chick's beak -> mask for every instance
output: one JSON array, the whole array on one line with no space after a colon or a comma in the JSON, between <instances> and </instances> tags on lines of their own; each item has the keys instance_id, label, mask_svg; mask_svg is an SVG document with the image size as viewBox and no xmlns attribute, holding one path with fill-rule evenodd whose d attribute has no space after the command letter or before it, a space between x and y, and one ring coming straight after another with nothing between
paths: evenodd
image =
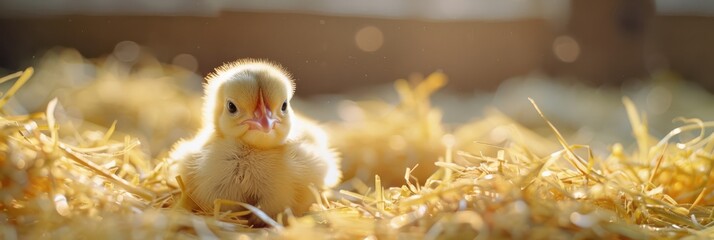
<instances>
[{"instance_id":1,"label":"chick's beak","mask_svg":"<svg viewBox=\"0 0 714 240\"><path fill-rule=\"evenodd\" d=\"M272 111L268 107L264 99L262 94L260 94L256 107L253 113L255 118L244 121L244 123L248 125L250 129L255 129L260 130L264 132L270 132L273 128L277 120L273 115Z\"/></svg>"}]
</instances>

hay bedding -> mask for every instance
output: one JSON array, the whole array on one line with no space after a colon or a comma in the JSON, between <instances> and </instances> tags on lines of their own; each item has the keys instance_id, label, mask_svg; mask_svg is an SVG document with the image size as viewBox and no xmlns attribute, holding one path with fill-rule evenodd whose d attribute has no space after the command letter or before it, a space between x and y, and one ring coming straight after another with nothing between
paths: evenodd
<instances>
[{"instance_id":1,"label":"hay bedding","mask_svg":"<svg viewBox=\"0 0 714 240\"><path fill-rule=\"evenodd\" d=\"M440 122L440 111L429 106L429 94L446 83L442 73L434 73L415 86L401 80L395 85L403 101L396 107L383 102L360 102L351 107L361 116L355 120L330 124L332 141L345 158L344 170L347 176L370 174L369 179L349 178L338 190L323 193L308 216L296 217L286 212L286 220L274 222L271 229L250 229L240 217L261 212L249 206L242 212L189 213L172 209L171 205L181 192L181 185L166 177L174 163L165 162L162 156L151 157L136 136L120 136L115 124L89 130L72 126L71 121L58 119L61 102L52 99L43 111L21 115L2 110L0 116L0 239L67 239L230 238L296 238L300 239L331 238L456 238L460 239L485 238L579 239L588 238L714 238L714 184L712 176L712 155L714 135L707 133L714 123L686 118L683 125L659 141L649 135L646 120L628 99L624 99L638 148L629 153L618 143L613 144L607 157L594 155L587 145L570 144L547 119L547 113L539 112L558 141L549 141L496 112L448 133ZM12 87L0 95L0 109L4 107L20 87L32 78L33 68L3 78L0 82L13 81ZM497 126L508 126L506 144L494 145L475 141ZM676 142L676 135L684 132L699 132L698 136L686 142ZM101 112L82 112L88 118ZM216 204L240 204L225 201Z\"/></svg>"}]
</instances>

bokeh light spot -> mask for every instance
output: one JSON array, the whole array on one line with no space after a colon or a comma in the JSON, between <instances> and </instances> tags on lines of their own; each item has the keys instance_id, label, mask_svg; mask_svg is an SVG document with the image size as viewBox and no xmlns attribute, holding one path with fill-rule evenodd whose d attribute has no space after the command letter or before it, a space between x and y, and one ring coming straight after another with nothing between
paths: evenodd
<instances>
[{"instance_id":1,"label":"bokeh light spot","mask_svg":"<svg viewBox=\"0 0 714 240\"><path fill-rule=\"evenodd\" d=\"M490 131L489 136L492 142L496 143L500 143L506 140L507 140L508 136L509 136L509 132L506 126L499 126Z\"/></svg>"},{"instance_id":2,"label":"bokeh light spot","mask_svg":"<svg viewBox=\"0 0 714 240\"><path fill-rule=\"evenodd\" d=\"M358 30L355 36L356 46L361 50L367 52L372 52L376 51L382 47L384 40L382 31L376 27L372 26L368 26Z\"/></svg>"},{"instance_id":3,"label":"bokeh light spot","mask_svg":"<svg viewBox=\"0 0 714 240\"><path fill-rule=\"evenodd\" d=\"M136 42L130 41L123 41L116 44L114 49L113 54L117 59L123 62L131 62L135 61L138 57L140 52L140 48L138 44Z\"/></svg>"},{"instance_id":4,"label":"bokeh light spot","mask_svg":"<svg viewBox=\"0 0 714 240\"><path fill-rule=\"evenodd\" d=\"M651 89L647 95L646 100L647 107L648 111L654 114L661 114L666 112L670 108L672 101L672 93L667 89L661 86L656 86Z\"/></svg>"},{"instance_id":5,"label":"bokeh light spot","mask_svg":"<svg viewBox=\"0 0 714 240\"><path fill-rule=\"evenodd\" d=\"M183 54L179 54L175 56L172 60L172 64L183 68L189 71L194 72L198 69L198 62L196 58L193 55L184 53Z\"/></svg>"},{"instance_id":6,"label":"bokeh light spot","mask_svg":"<svg viewBox=\"0 0 714 240\"><path fill-rule=\"evenodd\" d=\"M390 137L388 142L389 146L392 150L400 151L404 150L407 146L407 144L405 140L402 136L396 135L394 135Z\"/></svg>"},{"instance_id":7,"label":"bokeh light spot","mask_svg":"<svg viewBox=\"0 0 714 240\"><path fill-rule=\"evenodd\" d=\"M555 39L553 43L553 50L556 57L561 61L569 63L576 61L580 54L580 47L577 41L573 38L569 36L560 36Z\"/></svg>"},{"instance_id":8,"label":"bokeh light spot","mask_svg":"<svg viewBox=\"0 0 714 240\"><path fill-rule=\"evenodd\" d=\"M595 218L592 216L588 214L581 214L577 212L573 212L570 216L570 219L572 223L580 227L587 228L591 227L597 223Z\"/></svg>"}]
</instances>

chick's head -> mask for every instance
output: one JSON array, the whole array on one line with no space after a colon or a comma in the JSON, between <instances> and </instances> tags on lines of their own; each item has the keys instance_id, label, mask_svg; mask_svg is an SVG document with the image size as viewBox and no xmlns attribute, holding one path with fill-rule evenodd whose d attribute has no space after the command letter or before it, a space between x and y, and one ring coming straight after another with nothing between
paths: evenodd
<instances>
[{"instance_id":1,"label":"chick's head","mask_svg":"<svg viewBox=\"0 0 714 240\"><path fill-rule=\"evenodd\" d=\"M237 62L224 65L216 69L216 73L209 76L206 91L206 96L204 110L204 125L212 126L218 135L228 138L232 138L241 141L250 146L258 148L271 148L284 143L290 131L293 112L289 103L294 91L294 86L288 74L279 66L266 62L254 60L242 60Z\"/></svg>"}]
</instances>

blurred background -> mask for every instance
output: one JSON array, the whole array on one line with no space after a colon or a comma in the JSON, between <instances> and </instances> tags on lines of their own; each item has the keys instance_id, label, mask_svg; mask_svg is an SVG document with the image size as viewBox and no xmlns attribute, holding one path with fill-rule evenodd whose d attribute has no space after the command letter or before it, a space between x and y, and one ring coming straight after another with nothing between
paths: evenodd
<instances>
[{"instance_id":1,"label":"blurred background","mask_svg":"<svg viewBox=\"0 0 714 240\"><path fill-rule=\"evenodd\" d=\"M682 123L672 122L677 116L713 120L714 59L714 2L705 0L607 0L597 1L575 0L292 0L266 1L174 0L154 1L131 0L2 0L0 4L0 76L36 65L38 73L11 103L14 112L23 113L42 110L50 99L58 96L67 121L86 128L89 123L109 127L116 119L119 129L144 139L146 151L159 157L176 139L190 135L197 123L202 77L221 64L241 58L266 58L280 63L292 72L297 82L297 108L322 122L349 122L370 108L358 102L377 99L394 105L400 101L392 85L397 78L414 83L439 70L448 76L448 84L431 99L438 111L439 139L442 133L457 133L466 124L496 115L553 139L551 134L526 98L533 97L553 121L573 142L591 144L595 149L607 150L614 142L633 139L621 98L628 95L647 114L653 135L660 137ZM484 136L495 144L504 141L503 132L487 124ZM399 148L405 141L384 136ZM431 156L440 156L444 149L436 148ZM0 92L9 87L8 83L0 85Z\"/></svg>"},{"instance_id":2,"label":"blurred background","mask_svg":"<svg viewBox=\"0 0 714 240\"><path fill-rule=\"evenodd\" d=\"M340 93L347 89L391 81L415 72L426 73L442 69L452 79L447 88L469 92L475 89L494 90L506 79L538 71L554 76L566 76L597 86L601 84L617 85L634 78L647 78L655 71L667 69L714 90L714 68L709 66L714 60L714 17L714 2L703 0L607 0L603 1L565 0L449 0L445 1L429 0L369 0L356 2L347 0L249 1L194 0L128 1L56 0L45 1L5 0L0 3L2 39L0 65L6 71L14 71L32 64L50 48L60 46L75 48L86 57L98 57L112 52L125 41L147 47L162 62L176 62L203 76L221 63L244 57L268 58L284 64L306 87L300 89L300 94Z\"/></svg>"}]
</instances>

